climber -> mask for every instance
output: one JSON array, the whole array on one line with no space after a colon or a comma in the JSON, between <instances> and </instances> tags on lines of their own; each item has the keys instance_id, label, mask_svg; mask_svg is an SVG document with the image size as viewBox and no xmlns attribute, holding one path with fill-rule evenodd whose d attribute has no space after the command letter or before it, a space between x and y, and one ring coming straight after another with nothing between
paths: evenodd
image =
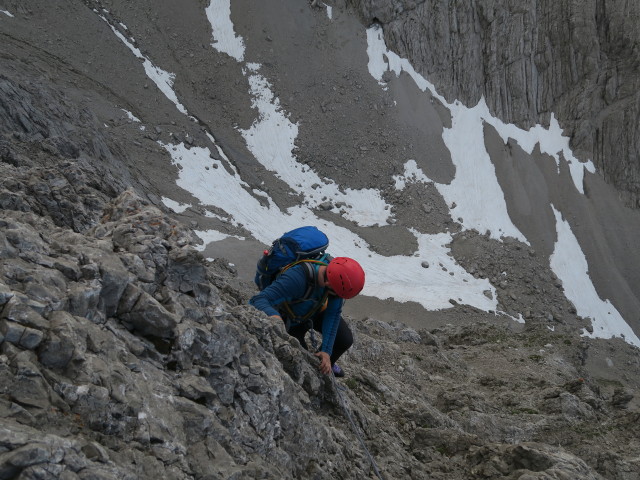
<instances>
[{"instance_id":1,"label":"climber","mask_svg":"<svg viewBox=\"0 0 640 480\"><path fill-rule=\"evenodd\" d=\"M364 288L365 278L364 271L358 262L349 257L337 257L326 263L319 261L301 261L285 267L273 282L250 300L250 304L274 318L283 320L287 326L288 333L298 339L303 348L307 349L305 335L311 328L322 333L322 344L319 352L314 354L320 359L319 369L324 375L333 372L336 377L344 377L344 372L335 362L353 343L352 333L341 314L344 300L355 297Z\"/></svg>"}]
</instances>

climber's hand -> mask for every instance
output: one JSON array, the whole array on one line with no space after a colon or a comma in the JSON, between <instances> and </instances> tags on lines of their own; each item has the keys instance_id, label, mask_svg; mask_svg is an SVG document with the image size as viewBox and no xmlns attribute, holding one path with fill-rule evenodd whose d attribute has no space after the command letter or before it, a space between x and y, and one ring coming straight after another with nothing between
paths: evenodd
<instances>
[{"instance_id":1,"label":"climber's hand","mask_svg":"<svg viewBox=\"0 0 640 480\"><path fill-rule=\"evenodd\" d=\"M325 352L319 352L314 355L319 358L320 358L320 362L319 369L322 373L326 375L330 373L331 373L331 364L329 355Z\"/></svg>"}]
</instances>

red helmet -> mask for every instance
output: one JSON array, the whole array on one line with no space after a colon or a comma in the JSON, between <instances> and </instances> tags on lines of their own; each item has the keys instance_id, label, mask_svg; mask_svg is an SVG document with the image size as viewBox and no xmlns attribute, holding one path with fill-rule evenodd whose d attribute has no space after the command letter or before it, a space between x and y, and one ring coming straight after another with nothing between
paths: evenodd
<instances>
[{"instance_id":1,"label":"red helmet","mask_svg":"<svg viewBox=\"0 0 640 480\"><path fill-rule=\"evenodd\" d=\"M351 258L345 257L336 257L327 265L327 278L330 288L340 297L346 299L352 298L359 294L363 288L365 283L365 274L362 268L358 262Z\"/></svg>"}]
</instances>

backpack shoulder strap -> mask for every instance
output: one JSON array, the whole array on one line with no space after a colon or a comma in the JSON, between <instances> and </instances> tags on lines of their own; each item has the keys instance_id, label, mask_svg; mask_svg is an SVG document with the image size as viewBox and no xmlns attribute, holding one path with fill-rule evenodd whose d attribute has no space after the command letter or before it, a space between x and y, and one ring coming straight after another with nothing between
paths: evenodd
<instances>
[{"instance_id":1,"label":"backpack shoulder strap","mask_svg":"<svg viewBox=\"0 0 640 480\"><path fill-rule=\"evenodd\" d=\"M294 304L308 300L317 286L317 282L314 265L326 266L328 262L324 261L324 256L319 259L305 259L294 262L288 265L282 269L281 273L294 266L299 264L303 264L307 287L303 296L295 301L291 302L286 302L282 304L283 307L287 313L291 318L296 318L296 317L291 308L290 304ZM298 317L298 320L305 321L312 317L324 305L328 298L328 290L315 304L307 314L302 317Z\"/></svg>"},{"instance_id":2,"label":"backpack shoulder strap","mask_svg":"<svg viewBox=\"0 0 640 480\"><path fill-rule=\"evenodd\" d=\"M302 296L302 300L308 299L311 295L317 284L314 266L311 262L303 262L304 269L305 271L307 288L303 297Z\"/></svg>"},{"instance_id":3,"label":"backpack shoulder strap","mask_svg":"<svg viewBox=\"0 0 640 480\"><path fill-rule=\"evenodd\" d=\"M328 264L321 260L307 259L303 259L292 263L284 267L280 272L280 274L284 273L288 269L300 264L303 265L307 287L304 294L299 301L303 301L308 299L315 288L316 288L317 284L314 265L326 266Z\"/></svg>"}]
</instances>

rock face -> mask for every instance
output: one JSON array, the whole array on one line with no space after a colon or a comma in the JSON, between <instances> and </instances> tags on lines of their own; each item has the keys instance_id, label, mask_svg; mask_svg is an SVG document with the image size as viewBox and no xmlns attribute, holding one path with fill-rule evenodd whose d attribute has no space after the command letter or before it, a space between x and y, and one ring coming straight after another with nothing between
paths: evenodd
<instances>
[{"instance_id":1,"label":"rock face","mask_svg":"<svg viewBox=\"0 0 640 480\"><path fill-rule=\"evenodd\" d=\"M57 227L48 219L29 212L4 211L1 233L11 247L4 252L0 269L3 296L0 326L2 341L0 394L2 398L2 478L84 478L89 475L105 478L186 478L214 475L210 478L301 478L314 457L333 456L344 459L358 455L356 445L336 451L345 433L310 414L319 405L331 405L330 385L318 376L307 355L288 338L281 325L271 323L244 304L240 292L225 292L225 269L208 265L190 246L190 233L154 208L144 204L132 191L127 191L105 210L102 221L84 235ZM326 479L335 475L326 467Z\"/></svg>"},{"instance_id":2,"label":"rock face","mask_svg":"<svg viewBox=\"0 0 640 480\"><path fill-rule=\"evenodd\" d=\"M630 206L640 207L640 141L637 137L640 99L640 60L635 53L640 46L640 30L636 27L640 12L640 4L634 2L547 0L525 4L511 1L444 1L429 2L409 0L345 0L358 11L365 25L377 22L382 24L388 47L411 61L415 68L426 76L448 100L458 99L473 106L484 96L491 111L508 123L515 123L527 128L539 123L548 125L551 113L555 112L579 159L592 159L607 181L616 186Z\"/></svg>"}]
</instances>

